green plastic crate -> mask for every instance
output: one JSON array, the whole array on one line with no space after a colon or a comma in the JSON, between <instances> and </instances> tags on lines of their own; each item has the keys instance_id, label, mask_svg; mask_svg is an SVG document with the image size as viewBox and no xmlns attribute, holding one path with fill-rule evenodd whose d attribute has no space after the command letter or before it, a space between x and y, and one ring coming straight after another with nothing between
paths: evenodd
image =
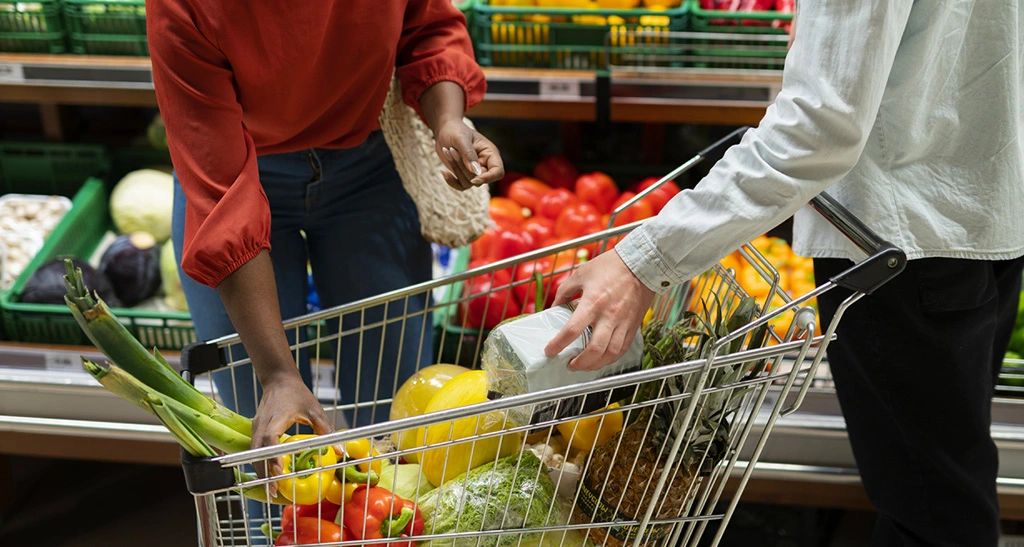
<instances>
[{"instance_id":1,"label":"green plastic crate","mask_svg":"<svg viewBox=\"0 0 1024 547\"><path fill-rule=\"evenodd\" d=\"M691 29L698 33L705 33L709 36L689 40L691 48L688 52L691 68L782 71L789 43L787 29L774 27L773 22L791 23L794 14L771 11L749 12L734 12L701 9L699 0L687 0Z\"/></svg>"},{"instance_id":2,"label":"green plastic crate","mask_svg":"<svg viewBox=\"0 0 1024 547\"><path fill-rule=\"evenodd\" d=\"M28 279L44 263L63 256L73 256L85 260L91 256L105 235L112 227L108 212L108 195L106 185L100 179L89 179L73 199L73 207L46 241L43 248L28 266L9 292L0 297L0 307L6 336L13 341L32 343L74 345L90 345L89 341L66 306L19 303L19 297ZM185 312L160 312L115 308L113 312L146 348L156 347L165 350L179 350L196 340L189 313Z\"/></svg>"},{"instance_id":3,"label":"green plastic crate","mask_svg":"<svg viewBox=\"0 0 1024 547\"><path fill-rule=\"evenodd\" d=\"M128 173L134 170L152 168L168 169L172 166L169 151L143 147L117 149L112 155L110 181L114 184Z\"/></svg>"},{"instance_id":4,"label":"green plastic crate","mask_svg":"<svg viewBox=\"0 0 1024 547\"><path fill-rule=\"evenodd\" d=\"M603 70L610 65L623 66L645 64L634 59L646 53L656 53L660 56L681 56L680 41L667 33L686 30L688 11L685 4L675 8L660 10L642 8L630 9L544 8L491 5L490 0L478 0L473 9L472 33L477 61L481 66Z\"/></svg>"},{"instance_id":5,"label":"green plastic crate","mask_svg":"<svg viewBox=\"0 0 1024 547\"><path fill-rule=\"evenodd\" d=\"M26 3L14 0L0 0L0 52L55 54L65 53L64 29L61 18L61 7L60 0L40 0L30 3Z\"/></svg>"},{"instance_id":6,"label":"green plastic crate","mask_svg":"<svg viewBox=\"0 0 1024 547\"><path fill-rule=\"evenodd\" d=\"M90 177L104 178L109 174L110 164L105 148L98 145L54 144L39 143L0 142L0 195L8 193L51 194L73 197L82 185L83 181Z\"/></svg>"},{"instance_id":7,"label":"green plastic crate","mask_svg":"<svg viewBox=\"0 0 1024 547\"><path fill-rule=\"evenodd\" d=\"M146 29L145 0L63 0L65 18L72 52L79 54L104 55L149 56Z\"/></svg>"}]
</instances>

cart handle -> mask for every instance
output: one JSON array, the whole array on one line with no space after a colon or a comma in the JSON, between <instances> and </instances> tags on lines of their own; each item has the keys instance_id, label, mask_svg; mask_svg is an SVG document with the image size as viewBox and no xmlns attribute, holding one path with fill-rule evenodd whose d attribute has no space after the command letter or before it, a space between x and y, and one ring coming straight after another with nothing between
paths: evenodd
<instances>
[{"instance_id":1,"label":"cart handle","mask_svg":"<svg viewBox=\"0 0 1024 547\"><path fill-rule=\"evenodd\" d=\"M823 192L810 201L809 205L859 248L869 257L830 279L833 284L869 295L903 271L906 267L907 257L904 251L883 239L831 196Z\"/></svg>"}]
</instances>

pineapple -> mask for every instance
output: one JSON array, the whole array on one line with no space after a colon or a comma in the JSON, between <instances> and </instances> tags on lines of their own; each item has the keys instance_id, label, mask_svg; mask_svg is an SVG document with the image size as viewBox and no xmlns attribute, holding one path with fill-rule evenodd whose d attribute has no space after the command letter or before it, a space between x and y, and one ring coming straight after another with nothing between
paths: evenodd
<instances>
[{"instance_id":1,"label":"pineapple","mask_svg":"<svg viewBox=\"0 0 1024 547\"><path fill-rule=\"evenodd\" d=\"M689 431L682 422L689 398L659 403L643 407L628 418L628 425L620 434L594 450L589 462L584 463L578 502L572 511L578 524L606 523L616 520L642 520L650 503L658 503L651 519L677 518L698 490L690 488L697 477L708 474L727 453L731 433L729 419L746 392L729 390L707 395L699 402L694 414L697 431ZM724 325L721 311L717 311L717 319L712 323L707 312L702 317L692 313L685 314L682 321L656 342L664 326L653 322L644 329L645 351L643 367L648 368L707 357L718 339L750 322L757 314L757 305L752 297L741 300ZM670 378L663 384L659 381L639 386L632 402L641 403L670 395L692 392L698 379L697 373ZM614 526L590 529L588 538L598 545L609 547L622 547L633 542L639 526ZM762 366L745 363L712 370L705 387L723 386L737 382L747 374L758 374ZM673 464L673 470L658 501L653 498L656 485L668 462L668 454L678 435L687 435L680 454ZM642 545L659 541L671 531L671 525L651 526L646 531ZM749 348L760 347L768 332L760 329L750 336ZM743 342L741 338L719 354L739 351ZM715 305L712 309L721 310L723 306Z\"/></svg>"}]
</instances>

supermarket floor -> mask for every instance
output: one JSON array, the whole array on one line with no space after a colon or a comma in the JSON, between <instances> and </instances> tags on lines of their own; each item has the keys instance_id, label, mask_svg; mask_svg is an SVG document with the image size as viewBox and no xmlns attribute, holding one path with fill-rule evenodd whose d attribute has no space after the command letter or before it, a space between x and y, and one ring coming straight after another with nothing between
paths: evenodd
<instances>
[{"instance_id":1,"label":"supermarket floor","mask_svg":"<svg viewBox=\"0 0 1024 547\"><path fill-rule=\"evenodd\" d=\"M197 545L193 500L186 492L181 471L175 468L73 461L35 460L23 458L10 458L14 480L13 495L7 510L0 518L0 547L115 547L143 545L150 547L180 547ZM742 505L730 525L722 547L855 547L867 545L872 522L870 513L816 510L807 508Z\"/></svg>"}]
</instances>

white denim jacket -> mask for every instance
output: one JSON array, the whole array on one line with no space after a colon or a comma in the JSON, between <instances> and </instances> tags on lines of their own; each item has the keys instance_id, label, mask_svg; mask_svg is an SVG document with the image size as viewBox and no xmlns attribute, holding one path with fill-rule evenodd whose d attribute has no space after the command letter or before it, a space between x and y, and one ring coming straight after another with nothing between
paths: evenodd
<instances>
[{"instance_id":1,"label":"white denim jacket","mask_svg":"<svg viewBox=\"0 0 1024 547\"><path fill-rule=\"evenodd\" d=\"M909 258L942 257L999 260L1024 256L1024 102L1024 11L1019 0L805 0L797 3L796 39L785 63L782 90L760 124L731 149L695 188L678 194L658 216L643 224L615 247L625 262L644 284L656 292L700 274L725 255L796 213L794 247L799 255L860 259L865 256L813 211L803 205L825 189L884 238L907 252Z\"/></svg>"}]
</instances>

